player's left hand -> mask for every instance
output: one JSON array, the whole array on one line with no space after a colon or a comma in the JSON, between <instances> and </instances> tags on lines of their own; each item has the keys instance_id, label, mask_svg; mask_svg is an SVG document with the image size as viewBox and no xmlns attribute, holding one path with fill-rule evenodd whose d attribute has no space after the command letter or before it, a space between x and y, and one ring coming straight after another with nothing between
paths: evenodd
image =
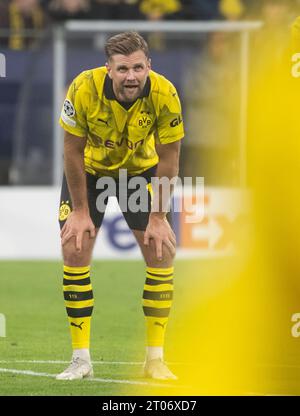
<instances>
[{"instance_id":1,"label":"player's left hand","mask_svg":"<svg viewBox=\"0 0 300 416\"><path fill-rule=\"evenodd\" d=\"M163 258L163 244L167 247L171 255L174 256L176 251L176 237L170 225L165 216L159 213L151 213L149 219L149 220L144 236L144 245L149 246L150 239L153 239L155 244L157 258L161 261Z\"/></svg>"}]
</instances>

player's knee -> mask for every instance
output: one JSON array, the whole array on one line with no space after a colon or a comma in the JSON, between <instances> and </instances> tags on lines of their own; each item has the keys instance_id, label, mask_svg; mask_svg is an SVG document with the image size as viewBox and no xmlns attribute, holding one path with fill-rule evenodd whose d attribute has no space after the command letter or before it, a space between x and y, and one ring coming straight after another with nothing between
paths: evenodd
<instances>
[{"instance_id":1,"label":"player's knee","mask_svg":"<svg viewBox=\"0 0 300 416\"><path fill-rule=\"evenodd\" d=\"M89 257L90 257L86 250L82 250L80 251L76 250L75 244L73 245L67 245L63 247L63 256L64 264L73 267L80 267L85 266L90 263L88 262L90 261Z\"/></svg>"},{"instance_id":2,"label":"player's knee","mask_svg":"<svg viewBox=\"0 0 300 416\"><path fill-rule=\"evenodd\" d=\"M173 261L175 257L176 253L175 249L171 251L168 247L164 246L163 247L163 259L165 259L167 261Z\"/></svg>"},{"instance_id":3,"label":"player's knee","mask_svg":"<svg viewBox=\"0 0 300 416\"><path fill-rule=\"evenodd\" d=\"M173 263L175 256L175 252L176 251L172 252L166 247L163 248L163 252L162 261L167 264L169 264L168 265ZM167 265L166 267L168 267Z\"/></svg>"},{"instance_id":4,"label":"player's knee","mask_svg":"<svg viewBox=\"0 0 300 416\"><path fill-rule=\"evenodd\" d=\"M171 252L166 246L163 246L162 258L160 261L157 257L157 254L156 249L154 244L150 245L150 249L148 253L148 255L146 259L147 265L150 267L171 267L173 263L175 256L175 252Z\"/></svg>"}]
</instances>

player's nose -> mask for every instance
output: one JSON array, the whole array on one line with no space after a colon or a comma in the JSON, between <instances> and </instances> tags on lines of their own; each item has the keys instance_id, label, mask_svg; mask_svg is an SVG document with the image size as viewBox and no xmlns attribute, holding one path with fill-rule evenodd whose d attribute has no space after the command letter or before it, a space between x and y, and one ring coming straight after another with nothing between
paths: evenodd
<instances>
[{"instance_id":1,"label":"player's nose","mask_svg":"<svg viewBox=\"0 0 300 416\"><path fill-rule=\"evenodd\" d=\"M127 81L133 81L137 78L135 78L134 71L132 70L128 70L126 78Z\"/></svg>"}]
</instances>

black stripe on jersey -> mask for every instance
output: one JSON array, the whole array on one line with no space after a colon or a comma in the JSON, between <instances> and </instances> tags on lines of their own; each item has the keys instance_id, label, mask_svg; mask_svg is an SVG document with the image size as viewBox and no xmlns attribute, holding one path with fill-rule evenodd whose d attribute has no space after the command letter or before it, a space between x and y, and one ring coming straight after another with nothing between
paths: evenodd
<instances>
[{"instance_id":1,"label":"black stripe on jersey","mask_svg":"<svg viewBox=\"0 0 300 416\"><path fill-rule=\"evenodd\" d=\"M79 277L87 274L88 272L89 274L89 271L82 273L71 273L64 271L64 275L69 276L73 276L77 277L77 276Z\"/></svg>"},{"instance_id":2,"label":"black stripe on jersey","mask_svg":"<svg viewBox=\"0 0 300 416\"><path fill-rule=\"evenodd\" d=\"M173 298L173 291L169 291L153 292L144 290L143 295L143 299L156 300L161 301L165 301L172 300Z\"/></svg>"},{"instance_id":3,"label":"black stripe on jersey","mask_svg":"<svg viewBox=\"0 0 300 416\"><path fill-rule=\"evenodd\" d=\"M165 278L173 276L173 273L164 275L151 273L149 272L147 272L148 275L156 277Z\"/></svg>"},{"instance_id":4,"label":"black stripe on jersey","mask_svg":"<svg viewBox=\"0 0 300 416\"><path fill-rule=\"evenodd\" d=\"M91 290L89 291L83 292L69 291L65 291L64 294L64 299L67 301L72 301L76 302L77 301L81 301L86 300L93 299L93 291Z\"/></svg>"},{"instance_id":5,"label":"black stripe on jersey","mask_svg":"<svg viewBox=\"0 0 300 416\"><path fill-rule=\"evenodd\" d=\"M173 284L173 279L168 280L164 281L166 280L156 280L148 278L146 278L146 282L144 282L148 285L155 286L155 285L168 284Z\"/></svg>"},{"instance_id":6,"label":"black stripe on jersey","mask_svg":"<svg viewBox=\"0 0 300 416\"><path fill-rule=\"evenodd\" d=\"M143 308L145 316L158 317L167 317L169 316L170 308L155 308L143 306Z\"/></svg>"},{"instance_id":7,"label":"black stripe on jersey","mask_svg":"<svg viewBox=\"0 0 300 416\"><path fill-rule=\"evenodd\" d=\"M73 280L65 279L64 277L63 281L63 285L67 286L68 285L78 285L82 286L89 285L91 282L89 276L88 278L77 280Z\"/></svg>"},{"instance_id":8,"label":"black stripe on jersey","mask_svg":"<svg viewBox=\"0 0 300 416\"><path fill-rule=\"evenodd\" d=\"M68 307L66 308L68 316L74 318L80 318L89 317L92 315L93 307L92 305L91 307L79 308L72 308Z\"/></svg>"}]
</instances>

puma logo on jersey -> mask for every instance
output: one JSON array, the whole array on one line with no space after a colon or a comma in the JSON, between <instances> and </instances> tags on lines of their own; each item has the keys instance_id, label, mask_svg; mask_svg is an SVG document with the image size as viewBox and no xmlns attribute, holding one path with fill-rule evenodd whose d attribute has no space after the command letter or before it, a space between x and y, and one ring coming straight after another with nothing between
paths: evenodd
<instances>
[{"instance_id":1,"label":"puma logo on jersey","mask_svg":"<svg viewBox=\"0 0 300 416\"><path fill-rule=\"evenodd\" d=\"M79 328L81 331L82 329L82 324L83 326L84 322L82 322L78 325L72 322L71 325L72 326Z\"/></svg>"},{"instance_id":2,"label":"puma logo on jersey","mask_svg":"<svg viewBox=\"0 0 300 416\"><path fill-rule=\"evenodd\" d=\"M98 121L99 121L106 124L107 126L108 124L108 122L106 120L99 118L98 117Z\"/></svg>"},{"instance_id":3,"label":"puma logo on jersey","mask_svg":"<svg viewBox=\"0 0 300 416\"><path fill-rule=\"evenodd\" d=\"M161 326L164 330L165 324L166 326L166 321L164 324L157 322L155 322L154 325Z\"/></svg>"}]
</instances>

